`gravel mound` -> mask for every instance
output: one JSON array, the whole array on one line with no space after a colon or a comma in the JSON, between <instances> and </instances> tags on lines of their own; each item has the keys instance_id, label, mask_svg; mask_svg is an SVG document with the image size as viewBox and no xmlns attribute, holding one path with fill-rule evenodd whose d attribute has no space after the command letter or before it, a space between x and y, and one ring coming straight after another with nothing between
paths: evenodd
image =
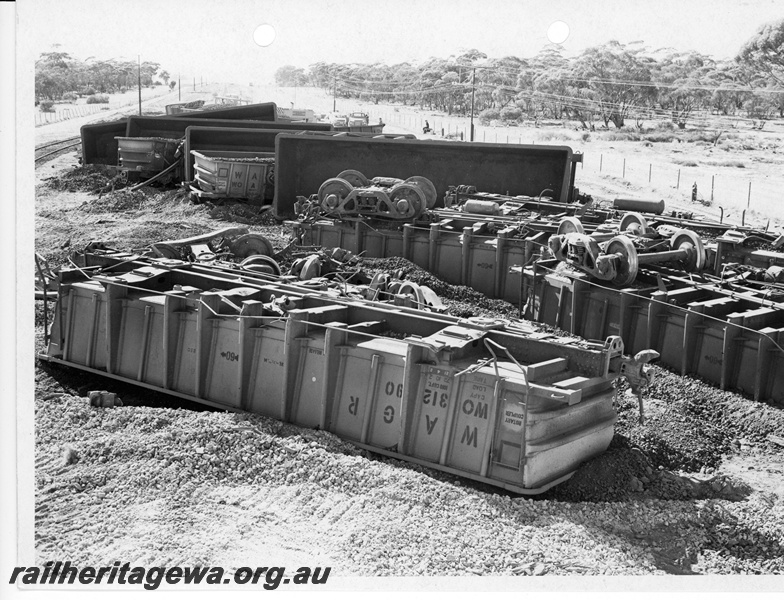
<instances>
[{"instance_id":1,"label":"gravel mound","mask_svg":"<svg viewBox=\"0 0 784 600\"><path fill-rule=\"evenodd\" d=\"M768 445L768 435L784 436L784 413L778 408L744 398L734 393L720 390L702 381L683 377L654 365L654 380L644 396L647 418L644 425L639 424L637 399L624 391L628 386L619 384L618 421L613 444L620 447L636 447L642 450L654 465L670 469L695 472L714 469L721 461L723 456L740 448L741 440L746 444Z\"/></svg>"},{"instance_id":2,"label":"gravel mound","mask_svg":"<svg viewBox=\"0 0 784 600\"><path fill-rule=\"evenodd\" d=\"M141 210L144 206L157 192L147 188L143 188L135 191L127 189L112 190L100 195L96 198L85 202L79 207L82 211L89 214L107 212L111 213L124 212L135 212Z\"/></svg>"},{"instance_id":3,"label":"gravel mound","mask_svg":"<svg viewBox=\"0 0 784 600\"><path fill-rule=\"evenodd\" d=\"M83 564L111 564L115 559L142 564L263 564L264 559L301 560L301 552L323 561L332 560L341 575L541 575L548 574L633 575L659 573L781 573L784 569L784 502L757 494L740 503L718 498L670 502L637 494L625 502L566 502L545 497L534 499L487 491L457 478L362 451L328 433L298 428L256 415L147 407L93 408L85 397L60 394L36 401L36 527L39 562L54 559ZM610 453L602 469L611 470L622 453ZM586 490L587 478L574 481L574 490Z\"/></svg>"},{"instance_id":4,"label":"gravel mound","mask_svg":"<svg viewBox=\"0 0 784 600\"><path fill-rule=\"evenodd\" d=\"M45 178L44 181L48 187L54 190L73 192L83 191L96 194L102 192L120 188L126 185L104 165L96 165L90 164L63 171L57 175Z\"/></svg>"},{"instance_id":5,"label":"gravel mound","mask_svg":"<svg viewBox=\"0 0 784 600\"><path fill-rule=\"evenodd\" d=\"M520 315L518 307L503 300L491 299L469 287L449 284L436 277L426 270L401 257L389 258L363 258L362 266L371 276L378 272L395 273L402 272L403 278L418 284L430 287L440 298L447 308L446 313L459 318L467 318L476 316L510 318L516 318Z\"/></svg>"},{"instance_id":6,"label":"gravel mound","mask_svg":"<svg viewBox=\"0 0 784 600\"><path fill-rule=\"evenodd\" d=\"M206 202L209 212L209 217L213 219L238 223L242 223L252 225L278 225L270 210L270 206L251 205L247 203L237 201L228 200L218 203Z\"/></svg>"}]
</instances>

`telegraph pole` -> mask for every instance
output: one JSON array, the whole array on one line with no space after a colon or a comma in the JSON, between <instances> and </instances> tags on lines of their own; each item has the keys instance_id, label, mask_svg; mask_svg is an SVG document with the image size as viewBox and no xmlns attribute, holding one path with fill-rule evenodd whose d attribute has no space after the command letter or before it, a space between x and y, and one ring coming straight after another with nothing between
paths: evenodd
<instances>
[{"instance_id":1,"label":"telegraph pole","mask_svg":"<svg viewBox=\"0 0 784 600\"><path fill-rule=\"evenodd\" d=\"M476 70L474 66L472 76L472 84L471 105L470 128L470 141L473 142L474 140L474 126L473 122L474 114L474 103L475 81L475 72Z\"/></svg>"},{"instance_id":2,"label":"telegraph pole","mask_svg":"<svg viewBox=\"0 0 784 600\"><path fill-rule=\"evenodd\" d=\"M333 83L333 114L336 110L336 76L334 76Z\"/></svg>"},{"instance_id":3,"label":"telegraph pole","mask_svg":"<svg viewBox=\"0 0 784 600\"><path fill-rule=\"evenodd\" d=\"M142 105L141 82L141 70L140 55L137 55L138 65L138 93L139 113L140 117L142 114Z\"/></svg>"},{"instance_id":4,"label":"telegraph pole","mask_svg":"<svg viewBox=\"0 0 784 600\"><path fill-rule=\"evenodd\" d=\"M178 101L182 100L181 99L181 77L182 76L178 75L178 81L177 85L178 91Z\"/></svg>"}]
</instances>

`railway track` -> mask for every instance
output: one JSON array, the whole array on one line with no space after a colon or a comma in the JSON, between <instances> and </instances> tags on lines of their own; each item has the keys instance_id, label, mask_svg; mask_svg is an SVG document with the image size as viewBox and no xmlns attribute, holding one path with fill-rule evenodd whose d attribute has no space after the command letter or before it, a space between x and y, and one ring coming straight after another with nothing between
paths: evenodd
<instances>
[{"instance_id":1,"label":"railway track","mask_svg":"<svg viewBox=\"0 0 784 600\"><path fill-rule=\"evenodd\" d=\"M50 159L71 149L80 146L81 142L81 137L79 136L69 138L40 145L35 148L35 164L37 165L47 159Z\"/></svg>"}]
</instances>

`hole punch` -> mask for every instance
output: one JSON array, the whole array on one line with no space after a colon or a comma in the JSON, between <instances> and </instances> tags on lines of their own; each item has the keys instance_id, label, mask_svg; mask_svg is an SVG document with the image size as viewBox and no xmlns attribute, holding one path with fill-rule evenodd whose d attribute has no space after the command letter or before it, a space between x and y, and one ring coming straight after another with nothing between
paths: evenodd
<instances>
[{"instance_id":1,"label":"hole punch","mask_svg":"<svg viewBox=\"0 0 784 600\"><path fill-rule=\"evenodd\" d=\"M561 44L566 41L570 33L570 27L563 21L558 21L552 22L547 31L547 37L550 42L554 44Z\"/></svg>"},{"instance_id":2,"label":"hole punch","mask_svg":"<svg viewBox=\"0 0 784 600\"><path fill-rule=\"evenodd\" d=\"M274 41L276 37L276 32L274 27L268 23L263 23L254 30L253 37L255 43L262 47L270 46Z\"/></svg>"}]
</instances>

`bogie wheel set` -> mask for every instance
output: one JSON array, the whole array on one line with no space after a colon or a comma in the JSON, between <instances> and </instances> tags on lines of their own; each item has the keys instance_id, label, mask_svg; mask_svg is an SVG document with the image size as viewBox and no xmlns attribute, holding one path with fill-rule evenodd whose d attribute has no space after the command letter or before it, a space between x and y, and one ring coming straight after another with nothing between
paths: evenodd
<instances>
[{"instance_id":1,"label":"bogie wheel set","mask_svg":"<svg viewBox=\"0 0 784 600\"><path fill-rule=\"evenodd\" d=\"M668 263L677 263L679 267L688 272L700 272L706 265L706 254L703 242L695 232L684 229L660 229L666 236L649 227L644 217L636 213L626 213L612 233L598 231L592 235L586 234L583 224L576 217L565 217L559 223L556 235L551 237L549 246L555 257L600 279L609 281L618 286L630 285L636 279L641 265L652 265ZM668 239L669 249L661 251L651 249L647 247L658 238ZM655 242L659 247L662 242Z\"/></svg>"},{"instance_id":2,"label":"bogie wheel set","mask_svg":"<svg viewBox=\"0 0 784 600\"><path fill-rule=\"evenodd\" d=\"M385 177L376 177L371 180L357 170L343 170L337 177L328 179L318 188L317 200L320 208L326 215L339 217L352 216L367 216L400 220L416 218L435 205L437 198L436 188L430 180L424 177L414 176L404 179Z\"/></svg>"}]
</instances>

